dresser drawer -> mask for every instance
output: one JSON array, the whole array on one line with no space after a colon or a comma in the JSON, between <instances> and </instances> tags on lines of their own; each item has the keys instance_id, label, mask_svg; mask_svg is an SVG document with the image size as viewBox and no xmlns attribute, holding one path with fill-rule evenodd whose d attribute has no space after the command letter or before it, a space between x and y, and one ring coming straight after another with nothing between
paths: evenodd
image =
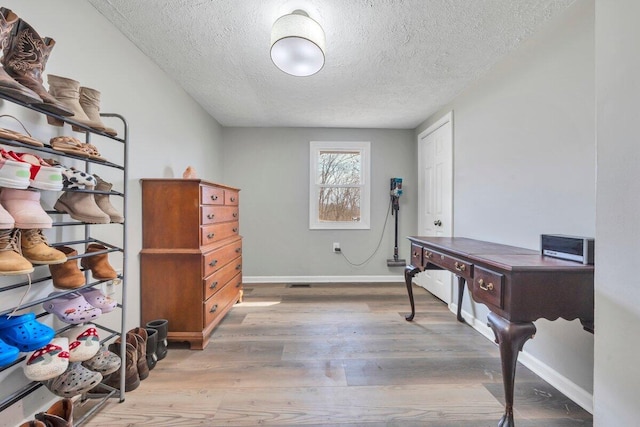
<instances>
[{"instance_id":1,"label":"dresser drawer","mask_svg":"<svg viewBox=\"0 0 640 427\"><path fill-rule=\"evenodd\" d=\"M238 191L230 190L226 189L224 193L224 204L226 205L237 206L239 203L239 193Z\"/></svg>"},{"instance_id":2,"label":"dresser drawer","mask_svg":"<svg viewBox=\"0 0 640 427\"><path fill-rule=\"evenodd\" d=\"M239 224L238 220L233 222L227 222L225 223L208 225L201 228L201 245L205 246L211 243L230 237L239 235Z\"/></svg>"},{"instance_id":3,"label":"dresser drawer","mask_svg":"<svg viewBox=\"0 0 640 427\"><path fill-rule=\"evenodd\" d=\"M211 275L204 279L204 298L205 300L215 293L221 290L225 284L231 280L236 275L241 272L242 266L242 258L240 257L232 262L227 264Z\"/></svg>"},{"instance_id":4,"label":"dresser drawer","mask_svg":"<svg viewBox=\"0 0 640 427\"><path fill-rule=\"evenodd\" d=\"M224 204L224 190L220 188L211 187L205 186L201 186L200 194L201 198L200 203L204 205L220 205Z\"/></svg>"},{"instance_id":5,"label":"dresser drawer","mask_svg":"<svg viewBox=\"0 0 640 427\"><path fill-rule=\"evenodd\" d=\"M207 277L217 270L223 267L233 259L239 257L241 254L242 243L240 239L228 245L226 245L204 254L204 261L202 277Z\"/></svg>"},{"instance_id":6,"label":"dresser drawer","mask_svg":"<svg viewBox=\"0 0 640 427\"><path fill-rule=\"evenodd\" d=\"M204 321L203 328L206 328L210 324L215 321L217 317L223 315L225 308L231 304L233 304L238 297L241 285L241 275L238 275L239 279L228 282L220 291L214 294L204 302L204 311L203 315Z\"/></svg>"},{"instance_id":7,"label":"dresser drawer","mask_svg":"<svg viewBox=\"0 0 640 427\"><path fill-rule=\"evenodd\" d=\"M475 300L494 307L503 308L503 299L504 275L477 266L474 273L473 288L473 295Z\"/></svg>"},{"instance_id":8,"label":"dresser drawer","mask_svg":"<svg viewBox=\"0 0 640 427\"><path fill-rule=\"evenodd\" d=\"M470 281L473 276L473 264L462 260L456 257L448 255L435 251L424 248L423 255L425 263L430 262Z\"/></svg>"},{"instance_id":9,"label":"dresser drawer","mask_svg":"<svg viewBox=\"0 0 640 427\"><path fill-rule=\"evenodd\" d=\"M237 206L214 206L209 205L201 207L201 224L205 225L209 224L232 221L238 221L239 217L239 210Z\"/></svg>"}]
</instances>

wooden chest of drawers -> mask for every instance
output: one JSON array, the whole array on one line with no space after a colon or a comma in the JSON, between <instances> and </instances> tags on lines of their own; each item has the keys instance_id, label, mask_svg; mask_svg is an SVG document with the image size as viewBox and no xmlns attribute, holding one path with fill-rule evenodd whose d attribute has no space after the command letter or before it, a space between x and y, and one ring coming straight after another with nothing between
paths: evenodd
<instances>
[{"instance_id":1,"label":"wooden chest of drawers","mask_svg":"<svg viewBox=\"0 0 640 427\"><path fill-rule=\"evenodd\" d=\"M192 349L204 349L214 328L242 296L242 240L239 234L239 189L195 179L142 179L143 248L140 255L142 324L155 319L169 319L169 341L188 341Z\"/></svg>"}]
</instances>

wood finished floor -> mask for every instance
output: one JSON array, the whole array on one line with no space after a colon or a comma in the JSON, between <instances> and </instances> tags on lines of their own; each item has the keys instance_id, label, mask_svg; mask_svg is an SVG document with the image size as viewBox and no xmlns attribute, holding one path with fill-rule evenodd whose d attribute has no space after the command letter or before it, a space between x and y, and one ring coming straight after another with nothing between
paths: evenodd
<instances>
[{"instance_id":1,"label":"wood finished floor","mask_svg":"<svg viewBox=\"0 0 640 427\"><path fill-rule=\"evenodd\" d=\"M134 392L127 393L125 403L110 402L84 425L91 426L288 426L292 425L357 427L408 426L467 427L495 426L503 412L503 393L499 354L496 345L466 325L458 323L443 303L419 287L414 290L419 309L414 322L406 322L403 317L409 309L404 284L312 284L309 288L289 287L283 284L246 285L244 302L235 306L214 332L207 349L193 352L182 344L171 344L168 354ZM548 427L593 426L592 416L523 366L518 364L515 393L515 414L517 427ZM77 406L78 413L88 410L92 402Z\"/></svg>"}]
</instances>

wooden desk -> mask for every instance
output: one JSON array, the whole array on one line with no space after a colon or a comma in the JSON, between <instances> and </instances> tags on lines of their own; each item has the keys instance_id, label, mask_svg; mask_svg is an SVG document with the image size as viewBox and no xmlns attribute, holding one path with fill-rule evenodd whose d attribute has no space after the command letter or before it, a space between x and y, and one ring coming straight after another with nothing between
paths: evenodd
<instances>
[{"instance_id":1,"label":"wooden desk","mask_svg":"<svg viewBox=\"0 0 640 427\"><path fill-rule=\"evenodd\" d=\"M533 337L536 331L533 321L541 318L555 320L561 317L567 320L580 319L585 330L593 333L594 309L594 266L542 256L537 251L465 238L425 237L409 237L411 244L411 262L405 269L405 280L412 312L405 319L411 322L416 314L411 280L419 272L430 269L441 269L450 271L458 277L458 320L463 321L461 310L464 288L466 284L474 301L484 304L489 308L488 323L494 333L500 349L505 397L505 413L498 424L499 427L515 427L513 416L513 397L515 373L518 354L527 340Z\"/></svg>"}]
</instances>

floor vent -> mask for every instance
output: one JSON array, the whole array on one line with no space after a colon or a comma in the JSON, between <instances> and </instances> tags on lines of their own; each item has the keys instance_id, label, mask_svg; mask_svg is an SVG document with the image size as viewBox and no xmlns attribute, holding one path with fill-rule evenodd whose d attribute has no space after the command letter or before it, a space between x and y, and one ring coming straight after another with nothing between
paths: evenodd
<instances>
[{"instance_id":1,"label":"floor vent","mask_svg":"<svg viewBox=\"0 0 640 427\"><path fill-rule=\"evenodd\" d=\"M289 288L310 288L311 286L311 284L307 283L291 283L286 285Z\"/></svg>"}]
</instances>

